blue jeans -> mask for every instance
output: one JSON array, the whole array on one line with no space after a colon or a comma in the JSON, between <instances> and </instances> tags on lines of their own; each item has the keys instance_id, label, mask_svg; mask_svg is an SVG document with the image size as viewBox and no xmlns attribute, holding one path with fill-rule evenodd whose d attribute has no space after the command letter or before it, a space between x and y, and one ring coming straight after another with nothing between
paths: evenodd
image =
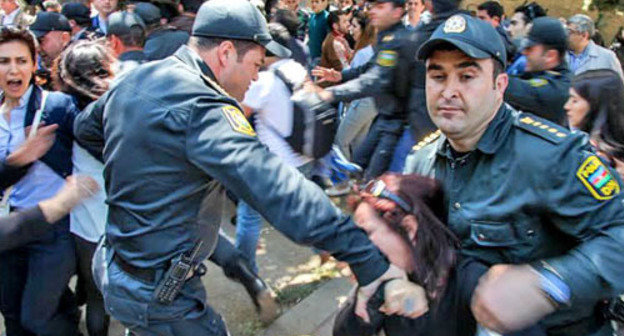
<instances>
[{"instance_id":1,"label":"blue jeans","mask_svg":"<svg viewBox=\"0 0 624 336\"><path fill-rule=\"evenodd\" d=\"M391 164L390 165L388 171L393 172L402 173L405 165L405 161L407 156L415 144L415 141L412 136L409 128L406 128L398 142L395 149Z\"/></svg>"},{"instance_id":2,"label":"blue jeans","mask_svg":"<svg viewBox=\"0 0 624 336\"><path fill-rule=\"evenodd\" d=\"M258 269L255 256L256 256L256 249L262 226L262 217L255 209L240 199L237 209L237 223L235 247L241 251L251 266L253 271L257 273Z\"/></svg>"},{"instance_id":3,"label":"blue jeans","mask_svg":"<svg viewBox=\"0 0 624 336\"><path fill-rule=\"evenodd\" d=\"M18 248L0 254L0 311L4 317L7 336L22 335L76 335L78 331L78 312L73 294L68 288L69 279L74 274L76 264L74 243L68 228L68 217L61 220L65 223L56 223L57 227L39 240Z\"/></svg>"},{"instance_id":4,"label":"blue jeans","mask_svg":"<svg viewBox=\"0 0 624 336\"><path fill-rule=\"evenodd\" d=\"M256 250L262 226L263 218L256 210L242 200L239 200L237 211L236 240L235 247L246 257L254 272L258 273L258 269L256 261ZM307 179L310 175L314 167L314 162L310 162L297 168Z\"/></svg>"}]
</instances>

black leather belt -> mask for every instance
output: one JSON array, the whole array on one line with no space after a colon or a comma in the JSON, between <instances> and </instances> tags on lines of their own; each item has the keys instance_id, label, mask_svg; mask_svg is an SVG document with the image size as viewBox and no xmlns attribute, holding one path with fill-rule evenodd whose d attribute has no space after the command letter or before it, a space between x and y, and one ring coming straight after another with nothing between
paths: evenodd
<instances>
[{"instance_id":1,"label":"black leather belt","mask_svg":"<svg viewBox=\"0 0 624 336\"><path fill-rule=\"evenodd\" d=\"M134 266L130 264L125 261L115 252L113 260L123 271L136 278L144 282L152 284L155 283L156 278L156 274L159 269L151 268L142 268Z\"/></svg>"}]
</instances>

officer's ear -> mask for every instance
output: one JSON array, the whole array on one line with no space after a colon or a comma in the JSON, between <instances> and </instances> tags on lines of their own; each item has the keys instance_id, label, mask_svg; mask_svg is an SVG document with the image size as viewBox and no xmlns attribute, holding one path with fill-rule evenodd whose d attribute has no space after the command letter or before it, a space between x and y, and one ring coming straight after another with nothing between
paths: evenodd
<instances>
[{"instance_id":1,"label":"officer's ear","mask_svg":"<svg viewBox=\"0 0 624 336\"><path fill-rule=\"evenodd\" d=\"M494 79L494 89L500 96L502 100L502 98L507 87L508 86L509 78L506 72L502 71L504 72L498 73Z\"/></svg>"},{"instance_id":2,"label":"officer's ear","mask_svg":"<svg viewBox=\"0 0 624 336\"><path fill-rule=\"evenodd\" d=\"M237 51L232 41L226 40L221 42L217 48L217 57L221 66L225 66L230 63L232 59L236 60L238 56L237 55Z\"/></svg>"}]
</instances>

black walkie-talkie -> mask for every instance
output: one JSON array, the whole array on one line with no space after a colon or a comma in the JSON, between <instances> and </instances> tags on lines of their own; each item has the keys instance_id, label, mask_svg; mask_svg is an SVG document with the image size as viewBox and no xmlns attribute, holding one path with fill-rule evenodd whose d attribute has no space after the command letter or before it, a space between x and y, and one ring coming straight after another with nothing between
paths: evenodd
<instances>
[{"instance_id":1,"label":"black walkie-talkie","mask_svg":"<svg viewBox=\"0 0 624 336\"><path fill-rule=\"evenodd\" d=\"M189 274L192 270L197 256L203 243L201 240L195 245L189 256L184 253L172 260L171 265L157 287L154 293L154 296L158 302L164 305L168 305L172 303L177 296Z\"/></svg>"}]
</instances>

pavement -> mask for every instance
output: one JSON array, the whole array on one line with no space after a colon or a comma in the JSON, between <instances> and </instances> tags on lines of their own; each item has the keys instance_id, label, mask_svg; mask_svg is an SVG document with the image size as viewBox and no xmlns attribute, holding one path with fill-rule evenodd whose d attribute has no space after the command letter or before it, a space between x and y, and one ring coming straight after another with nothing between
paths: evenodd
<instances>
[{"instance_id":1,"label":"pavement","mask_svg":"<svg viewBox=\"0 0 624 336\"><path fill-rule=\"evenodd\" d=\"M258 318L251 300L242 286L226 278L221 270L213 264L208 263L208 273L202 278L207 290L209 304L224 317L232 336L293 336L304 335L327 336L331 335L331 328L338 303L344 300L351 287L350 281L334 268L335 263L331 262L321 267L319 257L314 254L310 248L296 245L273 228L265 224L261 234L257 258L257 262L260 269L259 273L276 292L283 307L282 315L271 324L267 326L262 325ZM229 216L235 209L229 205L221 228L229 237L234 237L235 227L229 224ZM124 336L124 327L117 321L112 321L109 336ZM0 335L4 336L4 321L0 315ZM81 327L85 336L84 327L84 320Z\"/></svg>"}]
</instances>

